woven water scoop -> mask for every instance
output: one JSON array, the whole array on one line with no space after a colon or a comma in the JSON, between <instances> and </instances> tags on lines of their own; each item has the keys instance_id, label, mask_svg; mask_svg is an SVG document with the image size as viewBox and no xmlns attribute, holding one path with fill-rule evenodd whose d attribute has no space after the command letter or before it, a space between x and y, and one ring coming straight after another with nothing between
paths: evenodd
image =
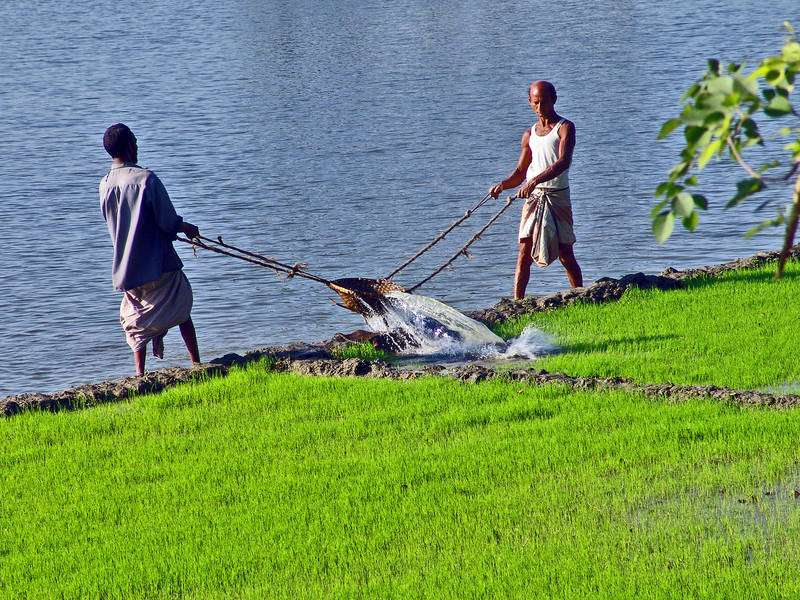
<instances>
[{"instance_id":1,"label":"woven water scoop","mask_svg":"<svg viewBox=\"0 0 800 600\"><path fill-rule=\"evenodd\" d=\"M385 294L392 291L406 292L404 287L388 279L342 278L327 282L328 287L338 294L342 301L339 305L363 316L368 316L385 313Z\"/></svg>"}]
</instances>

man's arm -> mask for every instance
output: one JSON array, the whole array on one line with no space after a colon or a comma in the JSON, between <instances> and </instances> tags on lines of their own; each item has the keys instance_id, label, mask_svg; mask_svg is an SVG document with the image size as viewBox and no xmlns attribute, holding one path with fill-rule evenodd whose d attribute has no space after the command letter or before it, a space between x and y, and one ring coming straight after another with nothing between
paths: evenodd
<instances>
[{"instance_id":1,"label":"man's arm","mask_svg":"<svg viewBox=\"0 0 800 600\"><path fill-rule=\"evenodd\" d=\"M507 189L513 189L525 181L527 170L531 162L531 153L529 145L531 131L529 128L523 135L521 141L521 152L517 166L513 172L505 179L490 188L489 193L493 198L497 198L501 192Z\"/></svg>"},{"instance_id":2,"label":"man's arm","mask_svg":"<svg viewBox=\"0 0 800 600\"><path fill-rule=\"evenodd\" d=\"M176 213L175 209L163 184L160 180L154 173L150 173L147 184L153 195L151 200L153 212L157 226L173 240L180 231L188 236L191 240L199 235L199 230L197 226L185 221Z\"/></svg>"},{"instance_id":3,"label":"man's arm","mask_svg":"<svg viewBox=\"0 0 800 600\"><path fill-rule=\"evenodd\" d=\"M558 133L560 140L558 150L558 158L555 163L534 177L523 186L519 191L517 195L523 198L528 198L535 188L540 184L556 177L565 171L570 167L576 140L575 131L575 125L570 121L566 120L560 128Z\"/></svg>"},{"instance_id":4,"label":"man's arm","mask_svg":"<svg viewBox=\"0 0 800 600\"><path fill-rule=\"evenodd\" d=\"M145 201L154 219L156 226L171 240L175 239L178 232L182 231L182 217L178 215L164 186L160 180L154 173L150 172L147 176L145 183Z\"/></svg>"}]
</instances>

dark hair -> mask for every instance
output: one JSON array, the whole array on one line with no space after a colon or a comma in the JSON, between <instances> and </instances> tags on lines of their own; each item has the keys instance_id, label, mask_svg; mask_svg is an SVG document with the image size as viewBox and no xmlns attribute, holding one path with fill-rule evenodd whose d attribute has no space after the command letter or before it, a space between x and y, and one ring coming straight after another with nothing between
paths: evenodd
<instances>
[{"instance_id":1,"label":"dark hair","mask_svg":"<svg viewBox=\"0 0 800 600\"><path fill-rule=\"evenodd\" d=\"M112 158L117 158L122 156L128 149L129 144L135 140L135 138L131 130L123 123L118 123L111 126L105 131L103 139L103 144L106 151L110 154Z\"/></svg>"}]
</instances>

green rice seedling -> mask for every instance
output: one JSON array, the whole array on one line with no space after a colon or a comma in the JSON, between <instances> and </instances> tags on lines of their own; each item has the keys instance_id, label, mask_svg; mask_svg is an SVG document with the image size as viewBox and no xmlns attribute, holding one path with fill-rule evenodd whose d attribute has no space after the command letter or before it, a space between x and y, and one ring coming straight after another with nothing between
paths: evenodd
<instances>
[{"instance_id":1,"label":"green rice seedling","mask_svg":"<svg viewBox=\"0 0 800 600\"><path fill-rule=\"evenodd\" d=\"M159 394L73 412L20 414L0 421L0 598L162 598L587 598L796 598L800 592L795 566L800 563L800 471L799 412L744 408L708 401L675 404L628 393L574 393L568 388L493 381L473 385L433 377L410 382L364 379L307 378L271 372L262 364L252 364L225 377L189 383Z\"/></svg>"},{"instance_id":2,"label":"green rice seedling","mask_svg":"<svg viewBox=\"0 0 800 600\"><path fill-rule=\"evenodd\" d=\"M625 376L642 383L662 383L720 385L741 388L788 388L800 381L800 361L796 360L796 351L800 344L800 304L795 302L800 266L791 262L783 279L775 281L773 265L754 270L729 272L715 279L697 279L689 281L685 289L669 291L631 289L617 302L600 305L580 304L545 313L534 313L504 324L499 331L505 337L514 336L530 323L555 335L564 352L541 359L536 365L542 368L582 376Z\"/></svg>"},{"instance_id":3,"label":"green rice seedling","mask_svg":"<svg viewBox=\"0 0 800 600\"><path fill-rule=\"evenodd\" d=\"M331 356L336 359L342 360L350 358L361 358L367 360L386 360L391 356L386 351L376 348L374 344L370 341L358 342L360 343L353 342L331 349Z\"/></svg>"}]
</instances>

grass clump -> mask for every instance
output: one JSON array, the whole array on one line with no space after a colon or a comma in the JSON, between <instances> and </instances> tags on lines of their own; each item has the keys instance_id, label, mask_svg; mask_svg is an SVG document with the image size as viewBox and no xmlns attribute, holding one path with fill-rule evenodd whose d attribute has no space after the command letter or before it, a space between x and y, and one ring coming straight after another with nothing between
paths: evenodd
<instances>
[{"instance_id":1,"label":"grass clump","mask_svg":"<svg viewBox=\"0 0 800 600\"><path fill-rule=\"evenodd\" d=\"M537 367L582 376L625 376L641 383L664 383L729 386L736 388L753 389L800 382L800 361L796 361L796 351L800 344L800 304L796 301L800 265L790 262L782 279L774 281L774 264L759 269L728 272L714 279L701 278L688 281L685 289L669 291L629 289L618 302L602 304L579 304L544 313L533 313L503 324L497 331L504 337L514 337L529 323L554 335L563 352L541 359Z\"/></svg>"},{"instance_id":2,"label":"grass clump","mask_svg":"<svg viewBox=\"0 0 800 600\"><path fill-rule=\"evenodd\" d=\"M797 436L800 412L744 409L708 401L672 405L627 393L573 393L570 389L493 381L470 385L432 377L413 382L302 377L270 372L256 363L223 378L183 385L161 394L75 412L22 414L0 421L0 598L401 598L429 596L439 598L633 598L795 598L800 592L795 566L800 562L800 508L793 494L800 486Z\"/></svg>"},{"instance_id":3,"label":"grass clump","mask_svg":"<svg viewBox=\"0 0 800 600\"><path fill-rule=\"evenodd\" d=\"M371 341L368 340L363 342L350 342L332 349L330 353L332 358L343 360L351 358L359 358L367 360L388 360L390 357L389 353L381 349L377 349Z\"/></svg>"}]
</instances>

